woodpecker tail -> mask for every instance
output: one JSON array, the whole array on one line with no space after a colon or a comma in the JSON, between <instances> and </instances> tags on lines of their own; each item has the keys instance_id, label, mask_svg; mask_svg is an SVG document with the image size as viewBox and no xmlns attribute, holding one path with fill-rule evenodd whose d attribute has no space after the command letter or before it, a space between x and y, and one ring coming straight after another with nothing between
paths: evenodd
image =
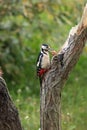
<instances>
[{"instance_id":1,"label":"woodpecker tail","mask_svg":"<svg viewBox=\"0 0 87 130\"><path fill-rule=\"evenodd\" d=\"M41 87L42 85L42 77L39 77L40 85Z\"/></svg>"}]
</instances>

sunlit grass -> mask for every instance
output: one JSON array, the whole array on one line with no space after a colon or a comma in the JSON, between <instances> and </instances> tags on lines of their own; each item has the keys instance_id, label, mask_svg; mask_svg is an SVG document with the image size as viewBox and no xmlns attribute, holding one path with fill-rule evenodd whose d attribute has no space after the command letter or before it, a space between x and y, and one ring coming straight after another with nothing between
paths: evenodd
<instances>
[{"instance_id":1,"label":"sunlit grass","mask_svg":"<svg viewBox=\"0 0 87 130\"><path fill-rule=\"evenodd\" d=\"M40 126L39 127L40 123L40 116L39 112L40 114L39 110L40 112L39 108L40 104L39 100L39 96L38 98L34 96L29 96L31 95L24 96L26 95L25 91L24 93L20 91L17 95L12 92L12 96L14 100L15 104L19 111L19 114L21 119L22 125L24 129L25 130L38 130Z\"/></svg>"}]
</instances>

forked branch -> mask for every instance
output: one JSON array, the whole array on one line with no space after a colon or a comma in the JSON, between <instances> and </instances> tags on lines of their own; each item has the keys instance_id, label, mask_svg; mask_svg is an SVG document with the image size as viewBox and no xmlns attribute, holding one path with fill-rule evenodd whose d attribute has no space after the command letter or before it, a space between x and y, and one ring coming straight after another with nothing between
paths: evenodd
<instances>
[{"instance_id":1,"label":"forked branch","mask_svg":"<svg viewBox=\"0 0 87 130\"><path fill-rule=\"evenodd\" d=\"M85 44L87 39L87 3L86 6L85 6L81 20L78 25L77 25L71 29L68 37L65 43L58 54L54 56L52 60L51 67L50 71L45 75L45 79L42 84L41 95L41 120L40 118L41 124L41 130L61 130L61 124L60 126L61 118L60 108L61 96L61 90L64 84L67 79L69 74L74 67L78 60ZM62 59L63 66L61 66L61 59L60 61L61 56L63 56Z\"/></svg>"}]
</instances>

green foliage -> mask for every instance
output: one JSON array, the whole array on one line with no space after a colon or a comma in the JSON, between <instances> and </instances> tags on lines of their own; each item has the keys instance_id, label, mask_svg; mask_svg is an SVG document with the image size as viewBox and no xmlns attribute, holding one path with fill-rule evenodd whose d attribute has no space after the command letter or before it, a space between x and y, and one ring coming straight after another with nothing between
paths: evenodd
<instances>
[{"instance_id":1,"label":"green foliage","mask_svg":"<svg viewBox=\"0 0 87 130\"><path fill-rule=\"evenodd\" d=\"M62 126L64 130L78 130L76 129L81 130L86 130L87 124L86 126L87 120L86 103L87 96L86 92L87 94L86 84L87 74L86 76L87 68L86 70L87 62L86 63L87 56L84 54L83 54L80 59L78 63L73 71L70 76L67 83L64 88L62 94Z\"/></svg>"},{"instance_id":2,"label":"green foliage","mask_svg":"<svg viewBox=\"0 0 87 130\"><path fill-rule=\"evenodd\" d=\"M37 0L22 0L24 1L18 0L1 0L0 7L0 65L2 68L4 73L4 77L7 83L13 99L16 105L20 112L22 123L25 130L37 130L39 127L39 82L36 76L36 61L39 50L41 43L48 43L53 49L57 50L61 47L67 37L69 31L71 27L78 23L80 19L84 5L86 2L86 0L72 0L74 1L66 0L53 0L55 1L45 0L41 1ZM84 53L76 67L71 74L65 88L64 89L62 95L62 126L64 130L86 130L86 123L87 119L86 104L87 93L86 86L86 81L87 77L86 73L87 69L86 68L87 64L86 61L87 47L85 47Z\"/></svg>"},{"instance_id":3,"label":"green foliage","mask_svg":"<svg viewBox=\"0 0 87 130\"><path fill-rule=\"evenodd\" d=\"M18 1L14 0L16 1L1 1L0 10L1 8L0 17L1 15L0 30L0 57L1 55L0 65L4 71L5 75L4 75L7 80L7 82L13 86L18 85L22 82L22 84L25 84L29 86L35 85L31 82L32 79L30 75L34 75L35 78L35 68L36 55L38 51L39 46L42 42L46 42L50 44L53 47L60 47L63 43L65 39L61 37L66 37L67 32L68 34L68 29L66 28L70 28L73 23L74 25L77 21L75 14L76 11L79 16L80 16L79 10L83 7L81 1L80 3L75 5L71 1L72 8L69 7L65 1L64 5L60 2L44 1L41 2L37 1L31 1L25 0L21 2L20 0ZM71 16L69 12L72 12L73 8L75 8L75 11L73 12L73 16ZM80 6L77 9L76 5ZM65 29L62 31L63 27Z\"/></svg>"}]
</instances>

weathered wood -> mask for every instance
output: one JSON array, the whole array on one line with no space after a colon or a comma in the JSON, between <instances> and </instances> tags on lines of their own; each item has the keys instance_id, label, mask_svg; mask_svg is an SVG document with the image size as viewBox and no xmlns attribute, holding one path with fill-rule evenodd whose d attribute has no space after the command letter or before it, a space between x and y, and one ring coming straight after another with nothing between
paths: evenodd
<instances>
[{"instance_id":1,"label":"weathered wood","mask_svg":"<svg viewBox=\"0 0 87 130\"><path fill-rule=\"evenodd\" d=\"M7 86L4 79L1 77L0 78L0 130L23 130L21 126L21 125L19 117L18 112L11 99L8 92Z\"/></svg>"},{"instance_id":2,"label":"weathered wood","mask_svg":"<svg viewBox=\"0 0 87 130\"><path fill-rule=\"evenodd\" d=\"M41 120L40 118L41 126L41 130L61 130L61 108L61 91L66 80L67 80L68 76L72 69L74 67L78 60L85 44L87 39L87 4L86 6L84 9L84 10L81 21L80 22L78 25L72 28L67 39L65 43L58 54L54 56L52 60L51 67L50 71L44 76L44 79L42 83L41 90ZM65 66L61 66L60 59L60 55L64 54L63 61L62 61L64 65Z\"/></svg>"}]
</instances>

